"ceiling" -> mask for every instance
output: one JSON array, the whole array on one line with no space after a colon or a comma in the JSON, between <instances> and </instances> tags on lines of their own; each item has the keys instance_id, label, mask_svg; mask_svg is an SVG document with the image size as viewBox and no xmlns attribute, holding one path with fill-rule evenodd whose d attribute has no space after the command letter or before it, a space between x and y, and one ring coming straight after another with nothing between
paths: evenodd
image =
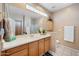
<instances>
[{"instance_id":1,"label":"ceiling","mask_svg":"<svg viewBox=\"0 0 79 59\"><path fill-rule=\"evenodd\" d=\"M40 5L46 9L50 12L55 12L59 10L68 6L72 4L73 3L41 3L38 5Z\"/></svg>"}]
</instances>

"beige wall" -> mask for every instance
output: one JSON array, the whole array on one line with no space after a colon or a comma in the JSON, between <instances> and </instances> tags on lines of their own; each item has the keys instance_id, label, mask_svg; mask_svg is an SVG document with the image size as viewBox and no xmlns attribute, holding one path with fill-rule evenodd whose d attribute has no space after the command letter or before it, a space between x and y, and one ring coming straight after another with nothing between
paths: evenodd
<instances>
[{"instance_id":1,"label":"beige wall","mask_svg":"<svg viewBox=\"0 0 79 59\"><path fill-rule=\"evenodd\" d=\"M56 31L57 32L56 39L60 40L60 43L64 45L72 48L79 49L79 4L74 4L70 6L61 10L56 12L52 14L52 18L54 21L54 31ZM75 41L72 43L65 41L64 40L64 31L63 33L64 29L63 30L64 26L71 26L69 25L74 25L75 27Z\"/></svg>"}]
</instances>

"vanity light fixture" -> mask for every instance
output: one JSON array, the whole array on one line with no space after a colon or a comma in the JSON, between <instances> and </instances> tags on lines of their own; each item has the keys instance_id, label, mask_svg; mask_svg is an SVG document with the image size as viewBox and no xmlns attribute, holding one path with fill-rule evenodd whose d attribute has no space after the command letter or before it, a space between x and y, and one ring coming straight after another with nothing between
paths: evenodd
<instances>
[{"instance_id":1,"label":"vanity light fixture","mask_svg":"<svg viewBox=\"0 0 79 59\"><path fill-rule=\"evenodd\" d=\"M46 17L48 17L48 15L47 14L40 11L31 6L32 5L26 4L26 8L36 13L37 13Z\"/></svg>"}]
</instances>

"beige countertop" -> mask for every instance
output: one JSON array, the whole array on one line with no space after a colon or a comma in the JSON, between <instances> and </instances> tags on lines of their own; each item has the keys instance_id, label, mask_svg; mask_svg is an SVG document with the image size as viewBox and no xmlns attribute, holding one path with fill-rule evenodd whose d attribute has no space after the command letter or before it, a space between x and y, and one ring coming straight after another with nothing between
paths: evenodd
<instances>
[{"instance_id":1,"label":"beige countertop","mask_svg":"<svg viewBox=\"0 0 79 59\"><path fill-rule=\"evenodd\" d=\"M20 35L16 36L16 40L9 42L3 42L3 46L2 51L5 50L19 46L23 44L29 43L35 41L39 40L43 38L45 38L51 36L50 33L45 34L47 35L34 34L28 35Z\"/></svg>"}]
</instances>

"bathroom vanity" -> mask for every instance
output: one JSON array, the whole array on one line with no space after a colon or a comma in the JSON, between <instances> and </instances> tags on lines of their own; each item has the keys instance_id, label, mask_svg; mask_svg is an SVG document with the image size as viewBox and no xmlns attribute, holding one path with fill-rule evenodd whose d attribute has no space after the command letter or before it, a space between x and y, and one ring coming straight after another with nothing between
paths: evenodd
<instances>
[{"instance_id":1,"label":"bathroom vanity","mask_svg":"<svg viewBox=\"0 0 79 59\"><path fill-rule=\"evenodd\" d=\"M3 45L2 54L0 55L5 56L38 56L42 55L48 51L49 51L50 47L50 42L51 36L48 34L44 35L34 34L37 36L29 37L26 35L21 35L17 36L17 39L11 42L7 42L3 43ZM13 45L13 43L14 43L14 44Z\"/></svg>"},{"instance_id":2,"label":"bathroom vanity","mask_svg":"<svg viewBox=\"0 0 79 59\"><path fill-rule=\"evenodd\" d=\"M16 40L15 40L8 42L3 42L3 47L1 51L2 52L1 55L4 56L37 56L45 54L48 50L49 51L50 47L50 43L51 35L49 33L42 35L44 34L40 35L42 34L31 34L34 33L38 33L39 29L42 28L46 30L46 23L47 17L42 17L42 15L37 14L39 13L34 13L31 11L26 9L26 11L24 6L23 9L21 9L22 7L19 6L23 6L26 4L20 4L22 5L16 4L7 4L9 3L5 4L6 10L4 11L8 13L6 14L5 14L8 20L7 20L6 24L4 23L3 25L4 27L7 31L5 31L6 35L5 34L3 39L7 40L4 38L6 37L8 33L7 32L9 32L9 34L11 35L8 36L12 35L16 36ZM45 21L45 24L42 23ZM37 16L32 16L35 15ZM6 25L6 29L5 27ZM27 36L26 34L27 32ZM20 12L17 12L18 11Z\"/></svg>"}]
</instances>

